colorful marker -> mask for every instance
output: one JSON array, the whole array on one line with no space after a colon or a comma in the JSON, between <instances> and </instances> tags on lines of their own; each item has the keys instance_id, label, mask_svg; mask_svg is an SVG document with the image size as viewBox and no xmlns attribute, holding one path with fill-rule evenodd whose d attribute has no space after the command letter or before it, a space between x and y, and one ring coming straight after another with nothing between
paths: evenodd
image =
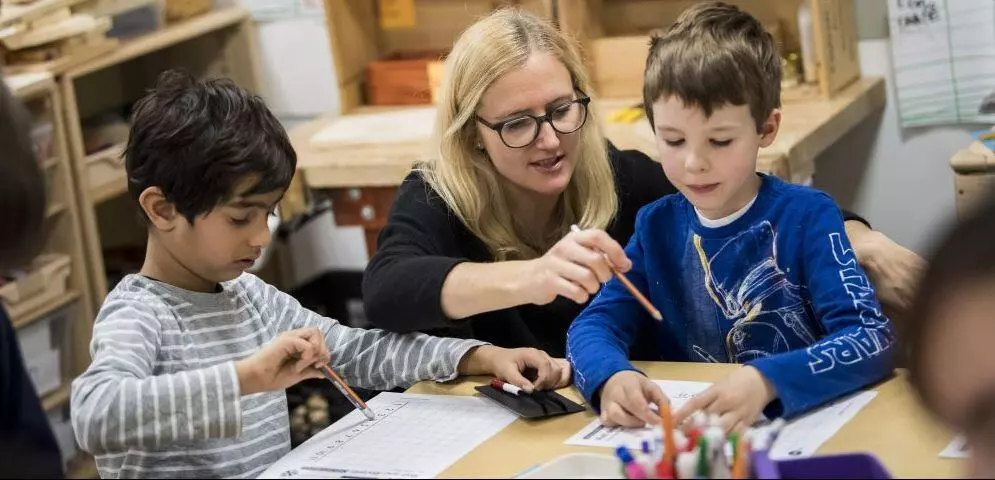
<instances>
[{"instance_id":1,"label":"colorful marker","mask_svg":"<svg viewBox=\"0 0 995 480\"><path fill-rule=\"evenodd\" d=\"M622 462L626 478L631 479L638 480L647 479L647 474L643 469L635 460L626 447L621 446L616 449L616 454Z\"/></svg>"},{"instance_id":2,"label":"colorful marker","mask_svg":"<svg viewBox=\"0 0 995 480\"><path fill-rule=\"evenodd\" d=\"M492 387L514 395L520 395L523 391L521 388L503 381L496 378L491 380L490 384Z\"/></svg>"}]
</instances>

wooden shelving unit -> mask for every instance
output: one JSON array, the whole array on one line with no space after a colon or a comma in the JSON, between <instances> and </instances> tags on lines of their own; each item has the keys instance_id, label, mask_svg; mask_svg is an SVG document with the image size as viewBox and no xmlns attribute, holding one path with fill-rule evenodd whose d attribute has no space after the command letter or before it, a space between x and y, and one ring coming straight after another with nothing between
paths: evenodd
<instances>
[{"instance_id":1,"label":"wooden shelving unit","mask_svg":"<svg viewBox=\"0 0 995 480\"><path fill-rule=\"evenodd\" d=\"M52 123L51 156L41 162L42 171L48 178L46 225L47 234L42 254L61 254L69 257L69 275L65 292L54 290L29 297L6 307L15 328L21 336L25 329L57 312L64 310L68 313L60 319L65 325L52 324L60 351L61 383L60 388L42 395L41 402L46 411L53 412L67 405L69 399L71 382L89 363L88 346L93 308L87 276L87 263L83 253L83 233L77 202L76 183L66 145L65 128L62 113L62 96L52 75L43 72L5 77L6 83L14 95L26 105L35 117ZM80 478L92 478L88 471L82 469ZM38 352L22 352L27 356Z\"/></svg>"},{"instance_id":2,"label":"wooden shelving unit","mask_svg":"<svg viewBox=\"0 0 995 480\"><path fill-rule=\"evenodd\" d=\"M123 246L141 246L146 232L123 195L128 190L122 156L126 144L120 143L96 152L85 152L83 131L83 120L106 111L126 106L138 99L152 86L160 73L171 68L183 68L195 75L205 77L226 76L250 91L258 91L258 59L255 28L248 11L240 7L230 7L216 10L172 24L148 34L124 41L108 54L73 67L60 77L59 84L66 100L64 111L84 235L90 294L98 306L108 292L108 284L104 248Z\"/></svg>"}]
</instances>

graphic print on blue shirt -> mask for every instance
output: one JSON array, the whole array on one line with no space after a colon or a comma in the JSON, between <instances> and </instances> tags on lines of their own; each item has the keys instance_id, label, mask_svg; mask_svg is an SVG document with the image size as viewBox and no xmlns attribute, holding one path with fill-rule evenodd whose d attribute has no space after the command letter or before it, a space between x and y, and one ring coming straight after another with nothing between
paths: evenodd
<instances>
[{"instance_id":1,"label":"graphic print on blue shirt","mask_svg":"<svg viewBox=\"0 0 995 480\"><path fill-rule=\"evenodd\" d=\"M718 335L707 332L689 338L689 348L698 361L721 363L742 363L812 345L823 332L813 330L819 327L802 286L793 283L779 266L776 252L777 231L769 221L765 220L750 226L730 239L704 239L696 233L692 234L693 250L688 251L685 262L691 281L686 292L686 318L698 317L695 313L713 312L709 317L717 318ZM724 339L721 345L716 339Z\"/></svg>"}]
</instances>

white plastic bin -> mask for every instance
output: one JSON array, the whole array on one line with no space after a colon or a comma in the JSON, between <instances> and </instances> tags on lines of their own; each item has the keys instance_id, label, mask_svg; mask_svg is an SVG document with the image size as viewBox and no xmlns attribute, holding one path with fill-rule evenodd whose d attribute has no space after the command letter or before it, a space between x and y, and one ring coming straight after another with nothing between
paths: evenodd
<instances>
[{"instance_id":1,"label":"white plastic bin","mask_svg":"<svg viewBox=\"0 0 995 480\"><path fill-rule=\"evenodd\" d=\"M576 453L563 455L543 464L519 474L516 478L525 479L552 479L556 478L579 479L595 479L599 478L618 479L624 478L619 460L613 456L608 455L585 453Z\"/></svg>"}]
</instances>

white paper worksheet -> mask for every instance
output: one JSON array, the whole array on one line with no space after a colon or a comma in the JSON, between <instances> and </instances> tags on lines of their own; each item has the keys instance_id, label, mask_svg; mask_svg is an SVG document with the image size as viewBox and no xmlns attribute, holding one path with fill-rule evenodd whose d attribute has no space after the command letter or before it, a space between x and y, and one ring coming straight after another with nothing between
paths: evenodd
<instances>
[{"instance_id":1,"label":"white paper worksheet","mask_svg":"<svg viewBox=\"0 0 995 480\"><path fill-rule=\"evenodd\" d=\"M624 445L631 449L639 450L642 441L652 432L650 428L636 428L606 427L598 420L594 420L579 432L568 439L565 443L571 445L605 447L615 448ZM708 388L712 384L705 382L682 381L668 380L655 380L670 400L672 409L677 409L696 395Z\"/></svg>"},{"instance_id":2,"label":"white paper worksheet","mask_svg":"<svg viewBox=\"0 0 995 480\"><path fill-rule=\"evenodd\" d=\"M384 392L366 404L376 412L376 420L367 420L359 411L353 411L286 455L262 474L262 478L432 478L515 420L516 416L490 401L478 397L407 394Z\"/></svg>"},{"instance_id":3,"label":"white paper worksheet","mask_svg":"<svg viewBox=\"0 0 995 480\"><path fill-rule=\"evenodd\" d=\"M819 447L836 433L876 396L876 392L863 392L834 402L791 421L782 430L770 453L773 459L803 458L813 455ZM630 449L639 449L642 440L647 439L651 431L648 427L639 429L612 427L606 427L598 420L594 420L575 435L569 438L565 444L614 448L623 445ZM710 386L710 383L662 380L655 380L671 400L672 409L676 409Z\"/></svg>"},{"instance_id":4,"label":"white paper worksheet","mask_svg":"<svg viewBox=\"0 0 995 480\"><path fill-rule=\"evenodd\" d=\"M940 458L957 459L969 458L969 451L966 439L963 435L957 435L950 443L939 455Z\"/></svg>"}]
</instances>

